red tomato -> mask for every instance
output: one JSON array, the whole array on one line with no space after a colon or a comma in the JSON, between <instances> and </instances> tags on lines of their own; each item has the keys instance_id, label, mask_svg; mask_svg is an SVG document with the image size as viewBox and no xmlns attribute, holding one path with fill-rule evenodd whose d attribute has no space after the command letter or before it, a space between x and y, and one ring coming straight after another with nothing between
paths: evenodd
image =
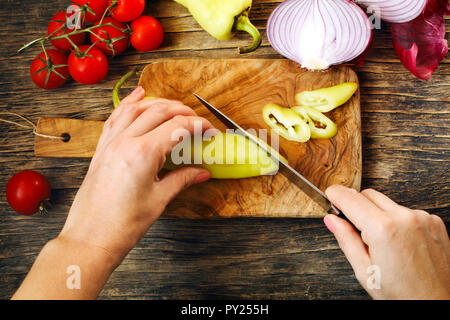
<instances>
[{"instance_id":1,"label":"red tomato","mask_svg":"<svg viewBox=\"0 0 450 320\"><path fill-rule=\"evenodd\" d=\"M142 13L145 7L145 0L109 0L109 5L111 5L112 1L117 1L116 6L112 9L111 16L117 20L123 22L128 22L133 20L139 17Z\"/></svg>"},{"instance_id":2,"label":"red tomato","mask_svg":"<svg viewBox=\"0 0 450 320\"><path fill-rule=\"evenodd\" d=\"M108 5L108 0L77 0L73 1L70 2L76 6L88 6L92 13L88 11L85 12L84 18L84 22L88 23L92 23L101 19Z\"/></svg>"},{"instance_id":3,"label":"red tomato","mask_svg":"<svg viewBox=\"0 0 450 320\"><path fill-rule=\"evenodd\" d=\"M30 74L33 81L36 85L42 88L47 89L55 89L63 85L69 78L69 73L67 65L67 58L65 54L59 51L52 49L48 49L50 50L46 50L48 59L46 57L43 51L34 59L30 67ZM47 80L47 73L51 73L50 74Z\"/></svg>"},{"instance_id":4,"label":"red tomato","mask_svg":"<svg viewBox=\"0 0 450 320\"><path fill-rule=\"evenodd\" d=\"M78 47L82 54L82 56L78 56L77 52L73 50L68 59L68 65L69 72L73 79L83 84L95 84L103 80L107 74L108 70L108 63L107 58L101 50L94 46L86 45Z\"/></svg>"},{"instance_id":5,"label":"red tomato","mask_svg":"<svg viewBox=\"0 0 450 320\"><path fill-rule=\"evenodd\" d=\"M91 34L90 38L92 43L95 43L95 46L102 50L102 52L106 54L111 56L118 55L127 49L129 42L129 36L126 25L110 17L103 18L102 24L111 23L115 26L126 31L121 31L116 28L112 26L106 26L95 28ZM100 24L97 21L96 25Z\"/></svg>"},{"instance_id":6,"label":"red tomato","mask_svg":"<svg viewBox=\"0 0 450 320\"><path fill-rule=\"evenodd\" d=\"M72 33L75 29L74 25L71 29L67 28L67 19L65 11L60 11L54 15L48 25L48 29L47 31L48 35L52 34L52 36L59 36L63 34ZM51 43L55 48L64 51L68 51L72 49L71 43L66 39L58 39L56 40L52 40ZM85 39L85 33L80 33L70 37L71 41L78 45L82 44Z\"/></svg>"},{"instance_id":7,"label":"red tomato","mask_svg":"<svg viewBox=\"0 0 450 320\"><path fill-rule=\"evenodd\" d=\"M22 215L32 215L37 212L46 212L46 202L49 202L51 194L51 188L49 183L43 175L34 171L21 171L13 176L8 182L6 190L7 200L13 210Z\"/></svg>"},{"instance_id":8,"label":"red tomato","mask_svg":"<svg viewBox=\"0 0 450 320\"><path fill-rule=\"evenodd\" d=\"M131 44L136 50L145 52L153 50L157 48L161 45L163 40L164 32L163 28L160 22L156 19L150 16L142 16L135 20L131 24L132 33L131 38Z\"/></svg>"}]
</instances>

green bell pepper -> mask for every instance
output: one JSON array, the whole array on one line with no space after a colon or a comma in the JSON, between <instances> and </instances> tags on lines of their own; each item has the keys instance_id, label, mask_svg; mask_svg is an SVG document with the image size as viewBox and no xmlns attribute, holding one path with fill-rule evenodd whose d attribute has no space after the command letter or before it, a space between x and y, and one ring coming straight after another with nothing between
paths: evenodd
<instances>
[{"instance_id":1,"label":"green bell pepper","mask_svg":"<svg viewBox=\"0 0 450 320\"><path fill-rule=\"evenodd\" d=\"M358 87L357 83L351 82L347 82L332 87L326 88L310 91L306 91L299 93L295 96L296 102L301 106L307 106L312 107L321 112L328 112L342 105L348 101L353 95L356 91Z\"/></svg>"},{"instance_id":2,"label":"green bell pepper","mask_svg":"<svg viewBox=\"0 0 450 320\"><path fill-rule=\"evenodd\" d=\"M292 107L292 110L296 112L300 115L307 120L307 123L311 131L311 138L322 139L326 139L331 138L335 136L337 132L337 127L335 123L321 112L311 107L305 106Z\"/></svg>"},{"instance_id":3,"label":"green bell pepper","mask_svg":"<svg viewBox=\"0 0 450 320\"><path fill-rule=\"evenodd\" d=\"M307 119L302 117L301 115L292 110L288 108L284 108L278 105L272 103L265 105L262 112L265 123L269 126L279 135L289 140L299 142L305 142L309 140L311 136L311 132L310 128L307 123Z\"/></svg>"},{"instance_id":4,"label":"green bell pepper","mask_svg":"<svg viewBox=\"0 0 450 320\"><path fill-rule=\"evenodd\" d=\"M247 47L238 48L240 53L248 53L257 49L261 43L261 36L258 30L250 21L248 16L252 5L252 0L174 0L188 9L196 21L200 24L202 28L218 40L227 40L232 38L236 31L244 31L249 33L253 38L253 44Z\"/></svg>"}]
</instances>

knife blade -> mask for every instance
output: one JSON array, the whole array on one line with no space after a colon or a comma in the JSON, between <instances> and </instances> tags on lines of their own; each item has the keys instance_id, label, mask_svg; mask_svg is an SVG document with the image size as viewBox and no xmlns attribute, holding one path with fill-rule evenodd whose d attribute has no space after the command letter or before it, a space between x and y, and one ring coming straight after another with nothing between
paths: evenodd
<instances>
[{"instance_id":1,"label":"knife blade","mask_svg":"<svg viewBox=\"0 0 450 320\"><path fill-rule=\"evenodd\" d=\"M194 95L209 111L229 129L234 129L236 133L240 134L246 137L256 144L266 152L267 152L274 161L279 163L279 172L285 176L285 177L325 210L329 213L340 215L341 213L327 198L324 192L323 192L307 179L299 173L286 162L280 158L271 150L257 139L256 137L250 134L218 109L209 103L198 95L194 93Z\"/></svg>"}]
</instances>

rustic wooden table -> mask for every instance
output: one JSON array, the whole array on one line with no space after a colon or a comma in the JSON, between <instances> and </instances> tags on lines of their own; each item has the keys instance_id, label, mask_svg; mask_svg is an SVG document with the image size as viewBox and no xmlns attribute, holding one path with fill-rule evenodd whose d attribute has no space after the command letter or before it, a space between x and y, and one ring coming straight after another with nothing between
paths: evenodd
<instances>
[{"instance_id":1,"label":"rustic wooden table","mask_svg":"<svg viewBox=\"0 0 450 320\"><path fill-rule=\"evenodd\" d=\"M104 299L121 298L145 299L197 298L352 299L368 297L356 280L349 265L333 237L318 219L250 219L178 220L161 218L149 231L145 237L113 274L99 297ZM424 209L441 216L449 227L450 217L449 176L450 164L450 59L446 58L430 82L416 80L400 63L392 47L388 29L386 25L375 33L375 50L363 68L357 69L361 84L363 147L363 188L376 188L405 206ZM137 53L132 50L112 60L108 78L99 85L87 86L71 82L62 88L48 92L35 87L29 76L29 65L39 50L35 48L20 55L13 54L21 45L44 34L49 20L56 11L67 6L68 1L33 1L1 0L0 13L2 43L0 47L0 111L8 110L23 114L35 122L41 115L103 120L111 113L111 89L119 77L132 67L142 68L148 63L161 58L190 57L237 57L236 47L248 41L247 35L238 35L234 41L218 42L201 30L185 9L169 0L148 0L146 13L158 17L167 31L162 49L151 53ZM0 209L0 298L9 298L25 276L42 246L57 235L63 224L72 201L89 164L87 160L40 159L33 156L33 135L26 130L0 123ZM6 182L14 173L25 169L38 170L47 176L53 185L55 206L48 216L28 218L17 215L8 206L5 195ZM269 14L280 1L270 0L255 0L251 19L263 31ZM264 37L262 48L246 57L280 58Z\"/></svg>"}]
</instances>

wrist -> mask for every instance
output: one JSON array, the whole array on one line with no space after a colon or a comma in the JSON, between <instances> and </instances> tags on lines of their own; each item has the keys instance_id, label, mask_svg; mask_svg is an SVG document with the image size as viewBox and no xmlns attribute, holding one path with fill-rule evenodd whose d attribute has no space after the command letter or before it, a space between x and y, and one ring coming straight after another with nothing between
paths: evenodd
<instances>
[{"instance_id":1,"label":"wrist","mask_svg":"<svg viewBox=\"0 0 450 320\"><path fill-rule=\"evenodd\" d=\"M17 291L12 298L17 299L92 299L97 297L106 282L118 263L110 254L103 249L87 243L62 236L60 236L47 243L41 251L27 276Z\"/></svg>"},{"instance_id":2,"label":"wrist","mask_svg":"<svg viewBox=\"0 0 450 320\"><path fill-rule=\"evenodd\" d=\"M102 246L83 239L80 239L69 234L62 233L54 239L48 242L44 248L48 246L49 247L57 250L61 249L66 252L70 252L70 255L77 260L89 261L94 264L94 263L103 268L105 272L112 273L116 267L120 264L122 260L119 255Z\"/></svg>"},{"instance_id":3,"label":"wrist","mask_svg":"<svg viewBox=\"0 0 450 320\"><path fill-rule=\"evenodd\" d=\"M120 225L112 223L111 221L105 221L105 215L100 214L98 218L94 220L89 217L89 212L81 208L77 203L76 199L70 211L66 222L57 239L89 246L94 250L102 252L111 258L114 268L118 266L134 245L129 238L123 235L123 231Z\"/></svg>"}]
</instances>

